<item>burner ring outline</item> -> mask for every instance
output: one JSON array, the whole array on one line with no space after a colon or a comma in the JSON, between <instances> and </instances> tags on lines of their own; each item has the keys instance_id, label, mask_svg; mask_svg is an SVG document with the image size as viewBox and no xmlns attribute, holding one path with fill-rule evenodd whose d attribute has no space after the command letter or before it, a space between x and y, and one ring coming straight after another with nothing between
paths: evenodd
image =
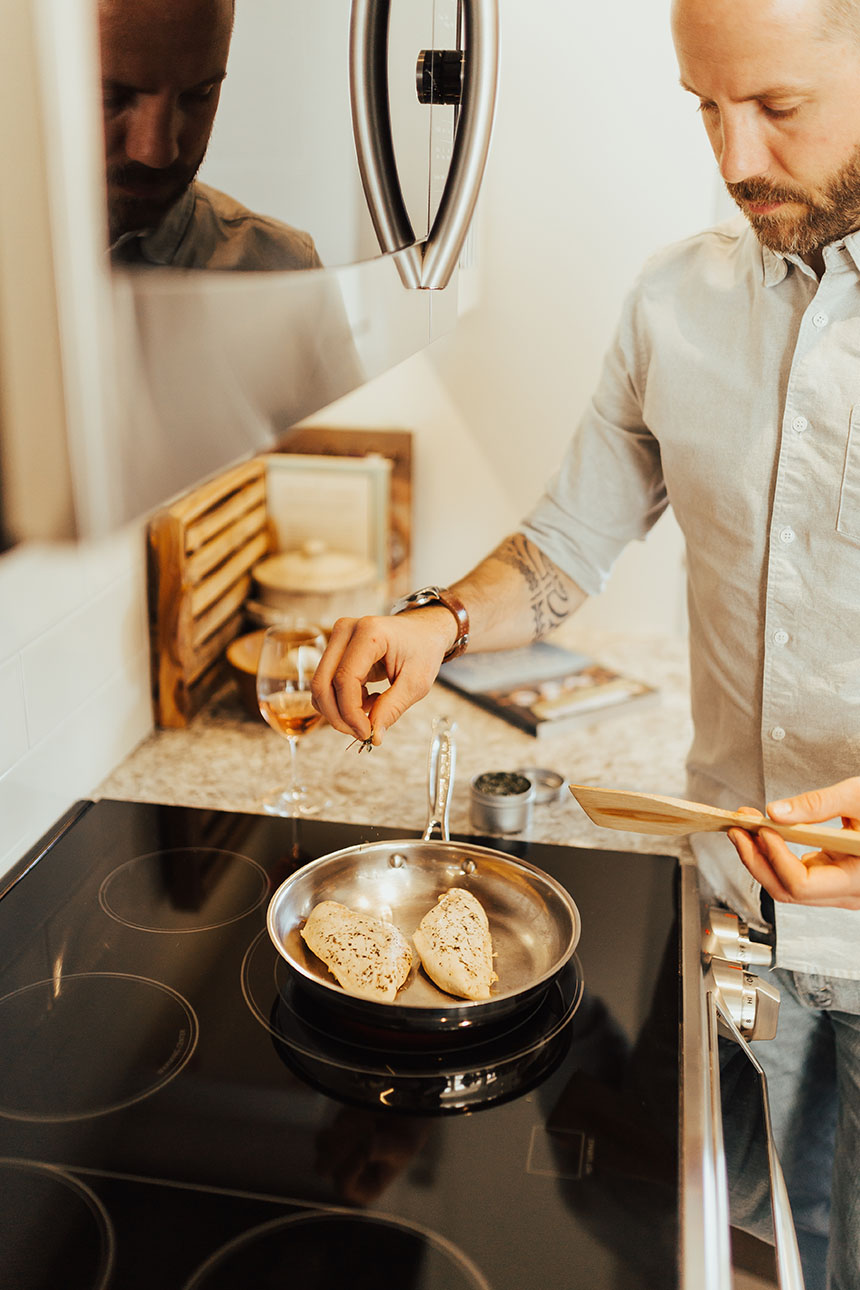
<instances>
[{"instance_id":1,"label":"burner ring outline","mask_svg":"<svg viewBox=\"0 0 860 1290\"><path fill-rule=\"evenodd\" d=\"M188 1024L183 1043L177 1045L167 1062L159 1068L160 1074L156 1081L133 1095L120 1098L104 1106L80 1111L65 1112L23 1111L19 1108L9 1108L0 1103L0 1117L16 1121L38 1123L64 1123L92 1119L124 1109L144 1100L170 1083L183 1070L197 1047L200 1029L197 1015L189 1001L177 991L165 983L135 974L112 972L69 973L62 977L62 983L91 979L101 980L106 978L132 981L150 986L172 998L181 1008ZM54 978L46 978L15 990L0 998L0 1008L10 1000L44 987L57 988Z\"/></svg>"},{"instance_id":2,"label":"burner ring outline","mask_svg":"<svg viewBox=\"0 0 860 1290\"><path fill-rule=\"evenodd\" d=\"M101 1266L98 1279L93 1285L92 1290L107 1290L112 1277L116 1256L116 1237L113 1225L106 1209L93 1190L80 1179L56 1165L11 1157L0 1156L0 1169L7 1167L25 1174L30 1173L46 1176L60 1183L82 1200L94 1217L101 1239Z\"/></svg>"},{"instance_id":3,"label":"burner ring outline","mask_svg":"<svg viewBox=\"0 0 860 1290\"><path fill-rule=\"evenodd\" d=\"M270 891L268 874L262 865L248 856L221 848L188 846L167 848L132 857L112 870L101 883L98 895L99 904L103 911L116 922L134 929L155 934L182 935L218 929L241 920L265 903ZM156 926L136 921L120 913L112 906L108 892L113 881L132 867L157 858L183 853L188 852L227 857L241 862L255 872L260 880L260 891L253 901L237 912L216 921L190 926Z\"/></svg>"},{"instance_id":4,"label":"burner ring outline","mask_svg":"<svg viewBox=\"0 0 860 1290\"><path fill-rule=\"evenodd\" d=\"M358 1212L354 1209L336 1206L314 1206L303 1213L293 1214L261 1224L242 1233L219 1248L200 1265L184 1285L181 1290L205 1290L205 1277L219 1266L231 1252L279 1229L340 1218L355 1222L364 1220L371 1224L391 1228L420 1237L444 1256L469 1279L474 1290L493 1290L491 1286L475 1263L461 1250L444 1236L415 1221L379 1211L363 1210Z\"/></svg>"}]
</instances>

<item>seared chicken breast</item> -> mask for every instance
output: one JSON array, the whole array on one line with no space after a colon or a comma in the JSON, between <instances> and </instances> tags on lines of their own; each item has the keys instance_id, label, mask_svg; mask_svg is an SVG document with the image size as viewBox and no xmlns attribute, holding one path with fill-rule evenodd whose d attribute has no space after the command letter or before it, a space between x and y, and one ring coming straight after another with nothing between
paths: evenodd
<instances>
[{"instance_id":1,"label":"seared chicken breast","mask_svg":"<svg viewBox=\"0 0 860 1290\"><path fill-rule=\"evenodd\" d=\"M412 951L408 940L393 924L353 910L335 901L324 901L313 908L300 934L310 949L325 965L345 991L354 996L382 1002L391 1002L409 975L413 959Z\"/></svg>"},{"instance_id":2,"label":"seared chicken breast","mask_svg":"<svg viewBox=\"0 0 860 1290\"><path fill-rule=\"evenodd\" d=\"M424 916L414 934L413 941L426 973L439 988L450 994L473 1000L482 1000L490 997L490 987L498 978L493 968L493 948L487 915L480 903L469 891L452 887L442 895L435 906Z\"/></svg>"}]
</instances>

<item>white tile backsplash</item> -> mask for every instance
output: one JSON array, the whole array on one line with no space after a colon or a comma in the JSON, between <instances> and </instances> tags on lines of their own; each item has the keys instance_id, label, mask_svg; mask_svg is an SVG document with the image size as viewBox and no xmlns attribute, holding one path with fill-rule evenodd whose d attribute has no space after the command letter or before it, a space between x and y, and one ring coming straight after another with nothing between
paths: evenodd
<instances>
[{"instance_id":1,"label":"white tile backsplash","mask_svg":"<svg viewBox=\"0 0 860 1290\"><path fill-rule=\"evenodd\" d=\"M82 561L74 547L33 545L25 544L0 557L0 661L11 657L44 631L58 623L82 605L86 595Z\"/></svg>"},{"instance_id":2,"label":"white tile backsplash","mask_svg":"<svg viewBox=\"0 0 860 1290\"><path fill-rule=\"evenodd\" d=\"M144 527L137 524L102 543L57 547L27 544L0 558L0 875L9 869L74 801L86 796L149 732L152 726L146 608Z\"/></svg>"},{"instance_id":3,"label":"white tile backsplash","mask_svg":"<svg viewBox=\"0 0 860 1290\"><path fill-rule=\"evenodd\" d=\"M21 652L26 697L28 726L31 744L40 743L62 719L87 702L108 676L124 674L130 686L136 683L129 670L146 644L146 622L139 588L135 580L120 579L76 612L43 634Z\"/></svg>"}]
</instances>

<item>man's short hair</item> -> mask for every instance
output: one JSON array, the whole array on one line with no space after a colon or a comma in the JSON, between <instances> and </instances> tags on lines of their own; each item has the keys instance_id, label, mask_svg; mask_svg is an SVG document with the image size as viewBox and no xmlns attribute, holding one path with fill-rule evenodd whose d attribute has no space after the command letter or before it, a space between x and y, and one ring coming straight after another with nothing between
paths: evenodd
<instances>
[{"instance_id":1,"label":"man's short hair","mask_svg":"<svg viewBox=\"0 0 860 1290\"><path fill-rule=\"evenodd\" d=\"M860 0L822 0L823 10L823 31L825 36L831 38L838 38L847 36L856 38L860 41Z\"/></svg>"}]
</instances>

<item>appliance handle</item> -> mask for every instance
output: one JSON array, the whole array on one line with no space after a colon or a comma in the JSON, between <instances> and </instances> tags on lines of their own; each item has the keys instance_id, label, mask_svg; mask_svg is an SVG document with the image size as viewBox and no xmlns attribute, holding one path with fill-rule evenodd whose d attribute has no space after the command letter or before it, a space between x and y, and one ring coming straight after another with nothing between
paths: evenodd
<instances>
[{"instance_id":1,"label":"appliance handle","mask_svg":"<svg viewBox=\"0 0 860 1290\"><path fill-rule=\"evenodd\" d=\"M804 1280L793 1219L785 1180L774 1142L766 1074L749 1044L735 1024L717 992L708 992L713 1008L732 1039L741 1047L760 1079L763 1114L766 1135L778 1280L780 1290L804 1290ZM718 1060L713 1068L717 1083L716 1114L719 1114ZM716 1027L710 1027L708 1041L716 1047Z\"/></svg>"},{"instance_id":2,"label":"appliance handle","mask_svg":"<svg viewBox=\"0 0 860 1290\"><path fill-rule=\"evenodd\" d=\"M438 209L423 252L422 286L431 289L443 289L449 282L467 234L480 190L490 145L497 93L499 56L499 21L498 0L464 0L463 8L466 52L461 106L450 168Z\"/></svg>"},{"instance_id":3,"label":"appliance handle","mask_svg":"<svg viewBox=\"0 0 860 1290\"><path fill-rule=\"evenodd\" d=\"M402 280L407 288L442 289L449 283L468 230L482 181L490 143L498 83L499 35L498 0L463 0L466 51L462 97L451 163L437 213L425 244L418 245L404 200L397 170L391 126L388 71L388 36L391 0L351 0L349 42L349 78L353 133L363 189L381 251L393 254Z\"/></svg>"},{"instance_id":4,"label":"appliance handle","mask_svg":"<svg viewBox=\"0 0 860 1290\"><path fill-rule=\"evenodd\" d=\"M415 234L404 200L395 158L390 111L388 64L390 0L351 0L349 33L349 84L353 134L362 185L380 248L384 253L410 252L396 260L405 286L420 287L420 254L415 247Z\"/></svg>"},{"instance_id":5,"label":"appliance handle","mask_svg":"<svg viewBox=\"0 0 860 1290\"><path fill-rule=\"evenodd\" d=\"M709 1163L711 1171L709 1192L715 1221L713 1231L705 1232L711 1247L707 1266L719 1290L730 1290L734 1283L731 1267L729 1202L720 1095L720 1076L718 1034L718 1005L715 993L709 989L706 993L708 1055L710 1068L709 1095L710 1148L711 1152Z\"/></svg>"}]
</instances>

